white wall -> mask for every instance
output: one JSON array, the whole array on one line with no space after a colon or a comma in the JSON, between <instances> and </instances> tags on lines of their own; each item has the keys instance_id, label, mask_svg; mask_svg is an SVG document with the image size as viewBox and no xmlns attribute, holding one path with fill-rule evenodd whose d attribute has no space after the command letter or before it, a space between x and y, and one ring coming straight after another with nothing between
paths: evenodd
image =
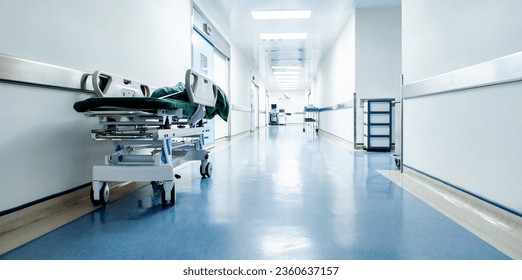
<instances>
[{"instance_id":1,"label":"white wall","mask_svg":"<svg viewBox=\"0 0 522 280\"><path fill-rule=\"evenodd\" d=\"M320 64L317 74L317 81L316 92L312 92L314 102L317 102L316 107L324 107L346 102L353 100L353 95L355 88L355 15L352 15L330 51L323 58ZM353 142L353 109L345 109L341 110L320 112L320 129L335 135L348 141Z\"/></svg>"},{"instance_id":2,"label":"white wall","mask_svg":"<svg viewBox=\"0 0 522 280\"><path fill-rule=\"evenodd\" d=\"M356 69L355 73L356 81L356 93L363 98L399 97L401 86L400 80L401 74L401 12L400 8L388 8L384 9L356 9Z\"/></svg>"},{"instance_id":3,"label":"white wall","mask_svg":"<svg viewBox=\"0 0 522 280\"><path fill-rule=\"evenodd\" d=\"M449 0L431 1L424 1L404 0L402 5L403 13L403 35L405 39L403 43L403 59L405 84L413 82L461 68L493 59L520 51L521 32L522 28L520 17L522 9L522 1L516 0L487 1L481 0L465 0L453 1Z\"/></svg>"},{"instance_id":4,"label":"white wall","mask_svg":"<svg viewBox=\"0 0 522 280\"><path fill-rule=\"evenodd\" d=\"M403 160L404 164L466 190L522 214L522 175L520 168L522 133L522 120L519 115L522 105L521 82L404 100L404 133ZM485 0L429 1L402 0L403 32L403 69L406 84L520 51L522 44L522 1L514 0L491 1Z\"/></svg>"},{"instance_id":5,"label":"white wall","mask_svg":"<svg viewBox=\"0 0 522 280\"><path fill-rule=\"evenodd\" d=\"M173 85L184 79L184 71L191 66L190 35L190 0L166 0L62 1L58 0L38 1L23 0L17 1L0 0L0 39L0 53L88 72L99 69L155 86ZM1 117L4 121L3 128L5 132L0 138L0 212L91 182L92 164L103 162L104 153L111 150L111 144L90 141L90 130L97 127L96 120L87 118L72 109L74 102L88 98L88 94L0 83Z\"/></svg>"},{"instance_id":6,"label":"white wall","mask_svg":"<svg viewBox=\"0 0 522 280\"><path fill-rule=\"evenodd\" d=\"M156 86L174 84L184 79L184 69L190 68L190 58L180 54L190 53L190 44L185 41L190 31L190 17L186 14L189 4L187 0L170 1L166 0L155 1L123 0L103 1L99 0L89 1L62 1L58 0L40 1L23 0L19 1L0 0L1 7L0 12L1 19L0 30L2 37L1 52L5 54L85 71L93 71L100 68L107 72L134 79ZM167 20L173 12L180 17L176 20Z\"/></svg>"},{"instance_id":7,"label":"white wall","mask_svg":"<svg viewBox=\"0 0 522 280\"><path fill-rule=\"evenodd\" d=\"M233 46L232 48L231 71L231 102L232 106L238 106L245 109L250 109L250 88L251 84L250 69L251 63L241 52L238 48ZM232 110L231 114L232 128L231 135L233 136L250 130L250 112L246 112L239 110Z\"/></svg>"}]
</instances>

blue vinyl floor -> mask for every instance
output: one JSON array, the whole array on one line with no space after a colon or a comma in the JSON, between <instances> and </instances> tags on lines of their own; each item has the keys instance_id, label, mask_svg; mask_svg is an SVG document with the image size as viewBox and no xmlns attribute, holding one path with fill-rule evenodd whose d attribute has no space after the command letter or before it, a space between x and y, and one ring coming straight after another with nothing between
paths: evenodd
<instances>
[{"instance_id":1,"label":"blue vinyl floor","mask_svg":"<svg viewBox=\"0 0 522 280\"><path fill-rule=\"evenodd\" d=\"M180 171L181 179L177 181L177 204L172 207L162 208L160 193L148 186L138 190L18 248L1 255L0 259L77 259L81 260L98 259L188 259L207 260L211 259L236 260L266 259L275 260L298 259L343 259L347 260L398 259L508 259L505 255L379 174L376 169L396 169L389 153L358 151L339 145L312 131L303 132L301 126L271 126L234 143L228 147L217 150L210 156L215 170L211 178L201 179L198 162Z\"/></svg>"}]
</instances>

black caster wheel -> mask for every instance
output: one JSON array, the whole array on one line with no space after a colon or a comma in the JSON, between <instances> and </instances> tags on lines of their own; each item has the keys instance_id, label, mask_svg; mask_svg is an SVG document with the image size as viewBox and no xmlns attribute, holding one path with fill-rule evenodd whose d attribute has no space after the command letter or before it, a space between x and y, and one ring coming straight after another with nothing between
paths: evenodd
<instances>
[{"instance_id":1,"label":"black caster wheel","mask_svg":"<svg viewBox=\"0 0 522 280\"><path fill-rule=\"evenodd\" d=\"M104 206L108 203L110 195L109 187L107 182L103 182L102 188L100 189L99 194L99 200L95 200L94 197L94 191L93 187L91 187L90 192L90 197L91 203L95 206L100 206L98 205Z\"/></svg>"},{"instance_id":2,"label":"black caster wheel","mask_svg":"<svg viewBox=\"0 0 522 280\"><path fill-rule=\"evenodd\" d=\"M211 177L212 173L213 170L212 165L209 161L204 168L203 165L200 165L200 173L202 177Z\"/></svg>"}]
</instances>

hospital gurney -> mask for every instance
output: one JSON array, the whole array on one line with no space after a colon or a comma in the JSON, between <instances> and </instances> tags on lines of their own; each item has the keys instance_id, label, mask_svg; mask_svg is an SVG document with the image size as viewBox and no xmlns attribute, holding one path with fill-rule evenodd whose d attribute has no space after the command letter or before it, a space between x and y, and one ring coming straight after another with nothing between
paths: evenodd
<instances>
[{"instance_id":1,"label":"hospital gurney","mask_svg":"<svg viewBox=\"0 0 522 280\"><path fill-rule=\"evenodd\" d=\"M82 112L88 117L98 117L101 128L91 130L91 139L96 140L111 140L114 146L114 152L105 156L105 165L93 165L93 178L90 196L93 205L106 205L109 200L108 181L150 181L153 187L160 187L162 205L174 204L176 195L174 179L180 179L179 175L174 174L173 168L186 161L201 160L200 173L203 177L210 177L212 173L212 164L208 161L209 153L204 146L204 133L208 132L204 120L218 115L227 122L229 111L229 106L227 98L223 91L209 79L189 69L185 76L185 84L180 83L173 87L157 88L153 93L147 85L125 79L98 71L91 76L96 97L74 103L74 109L78 112Z\"/></svg>"}]
</instances>

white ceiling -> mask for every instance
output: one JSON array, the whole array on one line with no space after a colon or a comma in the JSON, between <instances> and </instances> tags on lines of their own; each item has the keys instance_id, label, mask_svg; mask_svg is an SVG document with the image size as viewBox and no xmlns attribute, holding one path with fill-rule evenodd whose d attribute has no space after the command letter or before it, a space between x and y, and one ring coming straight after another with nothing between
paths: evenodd
<instances>
[{"instance_id":1,"label":"white ceiling","mask_svg":"<svg viewBox=\"0 0 522 280\"><path fill-rule=\"evenodd\" d=\"M324 53L328 51L353 12L355 8L400 7L400 0L208 0L203 3L216 14L220 15L218 21L232 37L235 45L247 56L252 59L254 64L259 66L259 71L263 78L269 81L269 90L279 90L273 80L270 66L279 64L290 65L302 65L298 89L305 90L309 88L311 77L318 65L319 60ZM258 10L277 10L279 9L291 10L304 9L312 10L311 19L285 20L253 20L249 11ZM305 32L309 35L306 40L263 41L259 39L259 33L283 33L285 32Z\"/></svg>"}]
</instances>

